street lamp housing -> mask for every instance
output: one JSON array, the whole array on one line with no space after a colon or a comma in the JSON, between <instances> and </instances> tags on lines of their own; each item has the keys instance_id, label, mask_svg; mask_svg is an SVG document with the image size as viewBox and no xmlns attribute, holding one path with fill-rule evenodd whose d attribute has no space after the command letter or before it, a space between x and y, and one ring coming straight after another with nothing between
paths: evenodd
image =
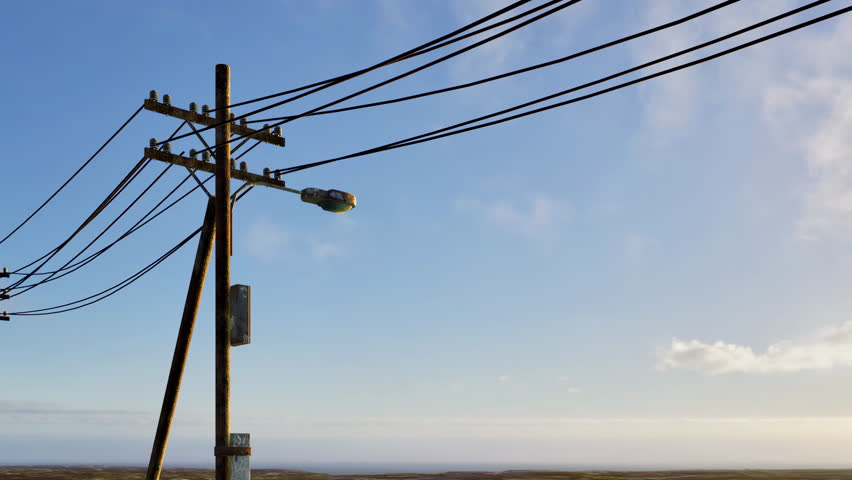
<instances>
[{"instance_id":1,"label":"street lamp housing","mask_svg":"<svg viewBox=\"0 0 852 480\"><path fill-rule=\"evenodd\" d=\"M306 188L300 191L302 202L311 203L320 206L323 210L335 213L345 213L356 207L356 198L354 194L337 190L324 190L316 188Z\"/></svg>"}]
</instances>

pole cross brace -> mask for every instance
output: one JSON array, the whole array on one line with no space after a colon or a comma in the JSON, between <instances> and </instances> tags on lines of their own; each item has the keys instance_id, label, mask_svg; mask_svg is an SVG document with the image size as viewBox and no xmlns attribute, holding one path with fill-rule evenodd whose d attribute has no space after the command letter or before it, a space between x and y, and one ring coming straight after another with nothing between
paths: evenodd
<instances>
[{"instance_id":1,"label":"pole cross brace","mask_svg":"<svg viewBox=\"0 0 852 480\"><path fill-rule=\"evenodd\" d=\"M157 148L144 148L145 157L152 159L162 161L173 164L210 173L215 173L215 164L202 161L158 150ZM231 168L231 177L254 185L260 185L277 189L286 190L284 180L276 179L271 177L253 173L247 171Z\"/></svg>"},{"instance_id":2,"label":"pole cross brace","mask_svg":"<svg viewBox=\"0 0 852 480\"><path fill-rule=\"evenodd\" d=\"M216 446L214 449L214 456L251 456L251 447L241 446Z\"/></svg>"},{"instance_id":3,"label":"pole cross brace","mask_svg":"<svg viewBox=\"0 0 852 480\"><path fill-rule=\"evenodd\" d=\"M151 99L146 99L143 104L143 108L147 110L209 127L217 124L218 120L213 117L204 115L161 103ZM231 126L231 133L241 136L250 136L250 138L263 142L283 147L285 146L285 138L280 136L274 135L268 131L264 130L256 130L232 121Z\"/></svg>"}]
</instances>

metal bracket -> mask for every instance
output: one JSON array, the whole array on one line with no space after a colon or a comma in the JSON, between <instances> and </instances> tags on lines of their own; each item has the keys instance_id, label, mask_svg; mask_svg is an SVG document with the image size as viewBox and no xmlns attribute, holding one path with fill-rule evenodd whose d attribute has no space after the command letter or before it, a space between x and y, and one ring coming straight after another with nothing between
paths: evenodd
<instances>
[{"instance_id":1,"label":"metal bracket","mask_svg":"<svg viewBox=\"0 0 852 480\"><path fill-rule=\"evenodd\" d=\"M216 446L214 449L214 456L251 456L251 447L239 446Z\"/></svg>"},{"instance_id":2,"label":"metal bracket","mask_svg":"<svg viewBox=\"0 0 852 480\"><path fill-rule=\"evenodd\" d=\"M199 187L201 187L203 191L207 194L208 198L213 198L213 195L211 195L204 185L198 178L195 174L194 170L188 167L185 167L192 177L197 183Z\"/></svg>"}]
</instances>

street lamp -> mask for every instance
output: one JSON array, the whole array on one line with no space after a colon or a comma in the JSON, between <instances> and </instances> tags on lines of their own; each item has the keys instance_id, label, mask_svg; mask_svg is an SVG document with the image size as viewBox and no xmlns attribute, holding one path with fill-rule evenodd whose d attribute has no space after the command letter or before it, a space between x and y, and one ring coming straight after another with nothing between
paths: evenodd
<instances>
[{"instance_id":1,"label":"street lamp","mask_svg":"<svg viewBox=\"0 0 852 480\"><path fill-rule=\"evenodd\" d=\"M336 213L345 213L356 207L356 196L350 193L337 190L324 190L316 188L306 188L300 191L301 199L303 202L315 204L324 210Z\"/></svg>"}]
</instances>

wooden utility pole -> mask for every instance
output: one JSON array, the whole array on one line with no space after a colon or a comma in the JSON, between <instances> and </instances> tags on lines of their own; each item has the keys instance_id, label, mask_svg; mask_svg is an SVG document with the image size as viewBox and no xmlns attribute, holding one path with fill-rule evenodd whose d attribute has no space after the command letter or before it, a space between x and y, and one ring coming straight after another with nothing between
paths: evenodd
<instances>
[{"instance_id":1,"label":"wooden utility pole","mask_svg":"<svg viewBox=\"0 0 852 480\"><path fill-rule=\"evenodd\" d=\"M165 452L168 441L169 432L177 402L182 378L200 302L215 235L215 204L211 198L207 206L185 304L163 401L159 420L146 475L146 480L159 480L162 469Z\"/></svg>"},{"instance_id":2,"label":"wooden utility pole","mask_svg":"<svg viewBox=\"0 0 852 480\"><path fill-rule=\"evenodd\" d=\"M246 457L251 456L251 448L248 444L248 434L230 434L230 347L245 344L242 340L232 341L230 334L231 324L230 283L231 224L232 202L230 184L231 178L244 182L243 188L258 185L299 193L287 187L279 175L272 176L269 168L264 168L262 174L249 172L245 162L241 162L239 170L232 165L230 139L232 133L262 142L282 147L286 145L280 127L257 130L248 127L245 119L233 119L230 114L230 70L228 65L216 65L216 118L210 118L208 106L204 105L200 114L195 103L187 110L172 106L170 95L164 95L162 103L158 99L157 91L153 91L143 105L145 109L196 124L216 128L215 164L208 163L206 154L199 160L195 151L190 149L190 157L173 154L168 140L158 149L159 142L151 138L151 146L144 149L146 157L186 168L199 184L203 186L194 173L200 171L216 174L215 196L210 195L207 212L173 359L153 447L146 480L158 480L162 469L163 460L195 319L212 248L211 244L215 238L215 329L216 335L215 364L215 436L216 480L231 480L232 456L239 473L248 479L248 465ZM196 131L199 140L207 146L201 135ZM0 315L0 321L9 319ZM239 120L241 124L232 123Z\"/></svg>"},{"instance_id":3,"label":"wooden utility pole","mask_svg":"<svg viewBox=\"0 0 852 480\"><path fill-rule=\"evenodd\" d=\"M230 309L230 260L231 226L230 183L231 172L230 143L231 130L230 117L230 67L224 64L217 64L215 72L215 97L216 121L222 123L216 127L215 170L215 205L217 238L215 244L215 384L215 480L230 480L230 466L228 449L230 440L230 329L229 321Z\"/></svg>"}]
</instances>

